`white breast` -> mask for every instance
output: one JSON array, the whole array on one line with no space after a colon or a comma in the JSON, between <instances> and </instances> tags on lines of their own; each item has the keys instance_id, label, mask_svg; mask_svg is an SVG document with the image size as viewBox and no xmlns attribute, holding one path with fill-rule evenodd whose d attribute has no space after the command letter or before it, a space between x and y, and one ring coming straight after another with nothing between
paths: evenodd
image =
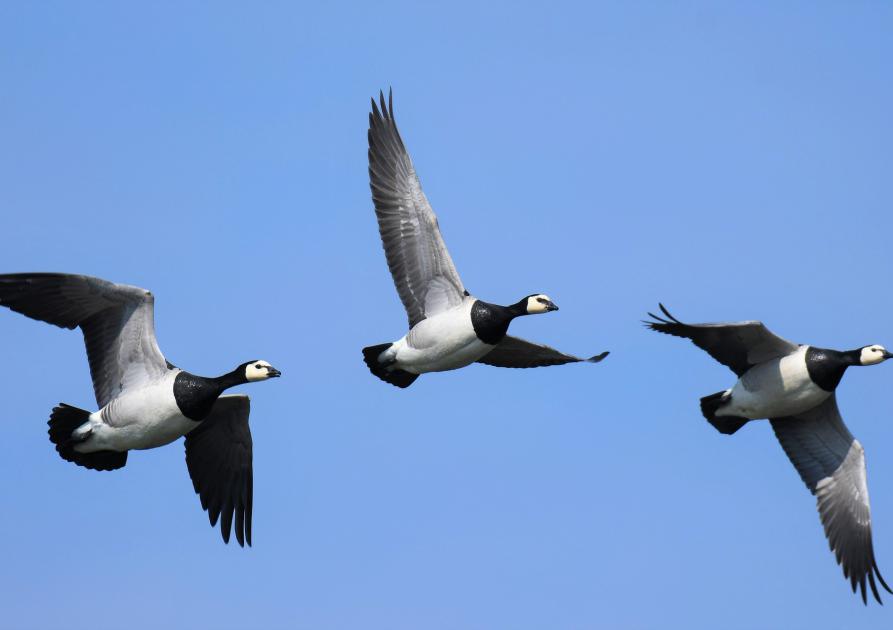
<instances>
[{"instance_id":1,"label":"white breast","mask_svg":"<svg viewBox=\"0 0 893 630\"><path fill-rule=\"evenodd\" d=\"M107 406L95 414L100 420L88 442L76 450L87 452L106 449L123 450L155 448L169 443L181 437L197 426L197 422L185 418L180 411L173 394L173 382L180 370L166 372L161 378L138 389L127 392L109 402Z\"/></svg>"},{"instance_id":2,"label":"white breast","mask_svg":"<svg viewBox=\"0 0 893 630\"><path fill-rule=\"evenodd\" d=\"M420 322L403 338L395 343L397 367L406 371L417 374L455 369L469 365L484 356L493 346L482 343L476 336L471 321L471 309L474 299L466 299L461 305Z\"/></svg>"},{"instance_id":3,"label":"white breast","mask_svg":"<svg viewBox=\"0 0 893 630\"><path fill-rule=\"evenodd\" d=\"M825 400L830 394L817 386L810 379L806 363L807 346L803 346L791 355L755 366L745 373L733 387L730 405L723 407L717 415L731 415L755 419L784 417L798 414L813 408Z\"/></svg>"}]
</instances>

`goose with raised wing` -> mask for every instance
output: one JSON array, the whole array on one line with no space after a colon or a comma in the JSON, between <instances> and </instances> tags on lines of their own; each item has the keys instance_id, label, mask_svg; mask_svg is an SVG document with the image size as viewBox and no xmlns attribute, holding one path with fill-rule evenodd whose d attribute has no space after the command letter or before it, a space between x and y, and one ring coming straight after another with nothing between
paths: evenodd
<instances>
[{"instance_id":1,"label":"goose with raised wing","mask_svg":"<svg viewBox=\"0 0 893 630\"><path fill-rule=\"evenodd\" d=\"M559 309L546 294L531 294L508 306L489 303L472 296L464 287L442 238L437 219L424 193L394 120L392 93L386 103L382 92L377 105L374 99L369 117L368 150L370 184L381 238L390 271L409 320L409 332L399 340L363 348L364 360L372 373L388 383L404 388L412 384L420 374L457 369L477 362L499 367L529 368L585 361L595 363L607 356L607 351L587 359L561 352L553 348L507 335L510 322L517 317L547 313Z\"/></svg>"},{"instance_id":2,"label":"goose with raised wing","mask_svg":"<svg viewBox=\"0 0 893 630\"><path fill-rule=\"evenodd\" d=\"M0 274L0 305L25 316L69 329L80 328L83 332L98 410L92 412L62 403L53 410L49 422L49 436L61 458L92 470L114 470L125 466L129 451L157 448L185 436L186 464L195 489L213 527L219 519L223 540L228 543L233 522L238 542L251 544L252 503L253 499L252 442L249 426L249 398L244 395L220 395L227 389L245 383L261 381L280 376L280 372L263 360L248 361L219 377L202 377L175 367L164 358L157 343L154 326L154 296L147 290L87 276L57 273Z\"/></svg>"},{"instance_id":3,"label":"goose with raised wing","mask_svg":"<svg viewBox=\"0 0 893 630\"><path fill-rule=\"evenodd\" d=\"M876 600L881 602L877 584L892 593L880 574L874 552L864 450L844 424L837 404L835 391L848 367L877 365L893 357L882 345L871 345L847 351L840 351L793 343L773 334L759 320L733 323L685 324L674 317L660 304L663 317L648 313L652 320L644 322L651 330L688 339L735 373L739 378L732 387L701 399L701 410L705 418L721 433L731 435L751 420L768 419L783 449L808 488L816 497L819 514L832 551L855 592L859 588L863 602L867 602L866 582Z\"/></svg>"}]
</instances>

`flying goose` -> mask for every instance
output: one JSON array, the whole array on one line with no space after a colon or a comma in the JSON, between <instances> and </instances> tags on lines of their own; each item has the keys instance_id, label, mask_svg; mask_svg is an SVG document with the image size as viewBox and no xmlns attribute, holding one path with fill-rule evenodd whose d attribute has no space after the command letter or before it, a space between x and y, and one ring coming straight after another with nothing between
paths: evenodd
<instances>
[{"instance_id":1,"label":"flying goose","mask_svg":"<svg viewBox=\"0 0 893 630\"><path fill-rule=\"evenodd\" d=\"M867 604L866 579L876 600L881 603L876 581L887 591L893 593L882 578L874 556L864 450L844 424L837 405L835 391L848 367L875 365L893 357L883 346L872 345L844 352L793 343L774 335L759 321L690 325L679 321L660 305L664 318L648 313L653 320L644 323L652 330L689 339L740 377L733 387L701 399L701 410L706 419L721 433L731 435L751 420L768 418L782 447L808 488L816 497L819 514L832 551L855 592L858 584L863 602Z\"/></svg>"},{"instance_id":2,"label":"flying goose","mask_svg":"<svg viewBox=\"0 0 893 630\"><path fill-rule=\"evenodd\" d=\"M363 349L364 360L372 373L387 382L402 388L408 387L422 373L452 370L477 362L499 367L528 368L586 361L595 363L607 356L608 351L587 359L563 353L553 348L506 335L510 322L517 317L554 311L559 309L545 294L532 294L509 306L496 305L475 298L464 288L440 233L437 219L425 195L396 125L391 94L387 105L380 92L380 109L373 98L369 117L368 150L370 184L381 238L390 271L409 318L409 332L397 342L369 346Z\"/></svg>"},{"instance_id":3,"label":"flying goose","mask_svg":"<svg viewBox=\"0 0 893 630\"><path fill-rule=\"evenodd\" d=\"M123 285L88 276L56 273L0 274L0 304L28 317L69 329L82 328L98 409L94 413L62 403L52 411L48 434L63 459L92 470L113 470L125 466L129 450L156 449L185 435L186 464L196 492L213 528L219 519L223 540L228 543L234 515L236 537L240 545L251 544L253 479L252 472L252 441L248 423L250 399L244 395L221 395L223 391L237 385L280 376L280 372L264 361L252 360L219 377L201 377L180 369L165 360L158 346L154 328L154 297L149 291L133 286Z\"/></svg>"}]
</instances>

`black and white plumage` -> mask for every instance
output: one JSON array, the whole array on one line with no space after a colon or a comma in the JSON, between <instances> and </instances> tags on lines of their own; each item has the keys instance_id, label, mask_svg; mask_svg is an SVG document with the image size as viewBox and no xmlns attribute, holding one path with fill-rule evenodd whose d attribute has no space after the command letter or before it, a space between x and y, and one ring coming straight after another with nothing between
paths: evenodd
<instances>
[{"instance_id":1,"label":"black and white plumage","mask_svg":"<svg viewBox=\"0 0 893 630\"><path fill-rule=\"evenodd\" d=\"M144 289L81 275L51 273L0 274L0 305L29 317L69 329L82 328L98 409L92 413L63 403L54 409L49 422L49 436L62 458L95 471L123 468L130 450L156 448L186 435L186 458L190 477L213 526L220 519L222 537L228 542L234 517L236 522L235 533L239 544L251 544L252 458L248 397L241 395L220 396L225 390L236 385L280 376L280 372L264 361L250 361L219 377L204 377L185 372L166 361L157 344L154 327L154 296Z\"/></svg>"},{"instance_id":2,"label":"black and white plumage","mask_svg":"<svg viewBox=\"0 0 893 630\"><path fill-rule=\"evenodd\" d=\"M370 184L382 242L391 274L408 316L410 332L399 341L363 348L364 360L374 375L394 385L406 388L422 373L456 369L477 362L502 367L527 368L585 361L598 363L608 352L587 359L563 353L552 348L506 335L510 322L516 317L558 310L547 295L533 294L510 306L491 304L475 298L465 289L442 238L437 218L424 193L394 120L392 94L386 103L382 92L379 106L373 98L368 131Z\"/></svg>"},{"instance_id":3,"label":"black and white plumage","mask_svg":"<svg viewBox=\"0 0 893 630\"><path fill-rule=\"evenodd\" d=\"M751 420L768 418L781 445L810 491L816 496L819 514L830 546L854 592L859 589L863 602L867 602L867 588L881 604L878 585L893 593L881 576L874 555L864 449L844 425L837 404L835 391L848 366L875 365L893 357L883 346L874 345L843 352L796 344L778 337L757 321L711 324L684 324L674 317L661 305L662 317L649 313L653 320L645 322L651 330L689 339L739 376L739 380L732 388L701 399L702 414L722 433L732 434Z\"/></svg>"}]
</instances>

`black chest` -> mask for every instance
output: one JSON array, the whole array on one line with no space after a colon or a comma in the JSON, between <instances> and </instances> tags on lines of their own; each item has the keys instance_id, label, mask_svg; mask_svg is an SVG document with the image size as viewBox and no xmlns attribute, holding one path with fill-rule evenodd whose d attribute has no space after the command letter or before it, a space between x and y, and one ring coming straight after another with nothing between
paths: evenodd
<instances>
[{"instance_id":1,"label":"black chest","mask_svg":"<svg viewBox=\"0 0 893 630\"><path fill-rule=\"evenodd\" d=\"M510 323L513 318L507 307L487 303L477 299L473 304L471 310L471 320L475 334L482 342L492 345L496 345L505 337Z\"/></svg>"},{"instance_id":2,"label":"black chest","mask_svg":"<svg viewBox=\"0 0 893 630\"><path fill-rule=\"evenodd\" d=\"M837 387L850 363L843 353L833 350L809 347L806 353L806 364L810 379L823 390L833 392Z\"/></svg>"},{"instance_id":3,"label":"black chest","mask_svg":"<svg viewBox=\"0 0 893 630\"><path fill-rule=\"evenodd\" d=\"M176 377L173 388L176 404L183 415L191 420L202 421L209 415L214 404L222 391L219 385L214 380L194 375L182 370Z\"/></svg>"}]
</instances>

